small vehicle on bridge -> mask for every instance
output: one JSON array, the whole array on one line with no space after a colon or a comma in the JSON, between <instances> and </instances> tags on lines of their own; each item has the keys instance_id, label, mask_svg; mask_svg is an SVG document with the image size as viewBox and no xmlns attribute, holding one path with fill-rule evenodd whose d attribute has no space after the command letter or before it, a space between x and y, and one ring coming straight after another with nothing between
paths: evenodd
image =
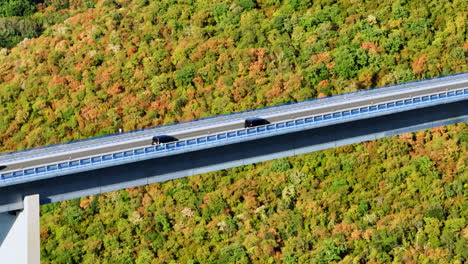
<instances>
[{"instance_id":1,"label":"small vehicle on bridge","mask_svg":"<svg viewBox=\"0 0 468 264\"><path fill-rule=\"evenodd\" d=\"M166 143L175 142L173 141L178 141L178 139L172 136L166 135L157 135L159 136L154 136L152 139L152 145L159 145L163 146Z\"/></svg>"},{"instance_id":2,"label":"small vehicle on bridge","mask_svg":"<svg viewBox=\"0 0 468 264\"><path fill-rule=\"evenodd\" d=\"M245 121L245 126L243 127L247 128L249 127L253 127L269 124L271 123L265 119L256 117L252 117L254 118L247 118Z\"/></svg>"}]
</instances>

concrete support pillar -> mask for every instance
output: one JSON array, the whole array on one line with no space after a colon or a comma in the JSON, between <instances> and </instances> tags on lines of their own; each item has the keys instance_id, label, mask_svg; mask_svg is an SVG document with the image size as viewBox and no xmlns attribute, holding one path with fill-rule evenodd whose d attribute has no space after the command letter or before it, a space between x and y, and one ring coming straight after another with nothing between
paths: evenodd
<instances>
[{"instance_id":1,"label":"concrete support pillar","mask_svg":"<svg viewBox=\"0 0 468 264\"><path fill-rule=\"evenodd\" d=\"M24 209L16 212L0 213L0 263L6 263L31 264L40 264L40 244L39 195L32 195L24 198Z\"/></svg>"}]
</instances>

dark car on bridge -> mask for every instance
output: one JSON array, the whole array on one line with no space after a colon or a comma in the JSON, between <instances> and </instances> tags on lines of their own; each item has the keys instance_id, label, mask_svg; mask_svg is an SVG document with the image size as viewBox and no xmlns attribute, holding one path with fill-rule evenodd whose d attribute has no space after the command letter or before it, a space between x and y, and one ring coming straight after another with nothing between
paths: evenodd
<instances>
[{"instance_id":1,"label":"dark car on bridge","mask_svg":"<svg viewBox=\"0 0 468 264\"><path fill-rule=\"evenodd\" d=\"M244 128L253 127L264 125L271 123L265 119L254 117L256 118L248 118L245 120L245 124Z\"/></svg>"},{"instance_id":2,"label":"dark car on bridge","mask_svg":"<svg viewBox=\"0 0 468 264\"><path fill-rule=\"evenodd\" d=\"M152 145L159 145L172 142L179 140L178 139L172 136L166 135L157 135L159 136L154 136L152 139Z\"/></svg>"}]
</instances>

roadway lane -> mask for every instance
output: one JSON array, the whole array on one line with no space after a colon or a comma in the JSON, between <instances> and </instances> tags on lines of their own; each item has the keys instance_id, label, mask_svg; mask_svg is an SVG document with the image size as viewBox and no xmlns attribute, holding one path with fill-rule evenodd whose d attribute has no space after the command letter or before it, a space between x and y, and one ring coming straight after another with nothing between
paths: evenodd
<instances>
[{"instance_id":1,"label":"roadway lane","mask_svg":"<svg viewBox=\"0 0 468 264\"><path fill-rule=\"evenodd\" d=\"M90 146L74 149L75 144L70 144L58 145L59 149L54 151L54 147L50 148L47 156L34 155L33 151L29 152L30 158L26 161L23 160L17 161L12 160L8 161L9 156L0 156L0 165L7 166L0 171L3 173L7 171L14 170L81 158L91 156L98 155L142 147L150 146L152 136L157 135L166 134L171 135L179 139L186 139L225 131L229 131L243 128L243 123L246 117L261 117L273 122L309 116L354 108L358 108L367 105L377 105L388 101L401 100L407 99L431 93L443 92L468 87L467 75L465 79L455 84L447 85L440 85L433 87L427 88L427 82L423 85L418 86L414 89L409 89L404 85L395 86L396 90L373 90L360 93L346 94L314 101L309 101L278 107L270 108L224 116L199 121L191 123L183 123L178 125L158 127L149 131L143 131L142 135L136 136L125 141L115 142L115 139L104 138L114 144L100 145L96 142ZM374 97L370 98L362 95L367 94L373 94L369 92L373 92ZM131 137L133 134L119 135L124 136ZM67 152L60 149L67 146ZM26 150L22 155L29 153ZM87 141L85 145L90 144Z\"/></svg>"},{"instance_id":2,"label":"roadway lane","mask_svg":"<svg viewBox=\"0 0 468 264\"><path fill-rule=\"evenodd\" d=\"M383 96L370 99L353 100L349 100L340 104L336 104L332 106L323 106L319 108L303 109L297 113L278 114L270 116L262 116L271 122L278 122L283 120L299 118L322 114L327 113L331 113L348 109L357 109L364 106L371 105L376 105L390 101L401 100L409 99L413 97L418 97L422 95L434 93L454 90L466 87L468 87L468 79L465 83L461 83L444 87L438 87L425 90L415 91L406 91L399 94Z\"/></svg>"},{"instance_id":3,"label":"roadway lane","mask_svg":"<svg viewBox=\"0 0 468 264\"><path fill-rule=\"evenodd\" d=\"M0 171L3 173L12 170L17 170L23 168L33 167L52 163L56 163L60 161L69 161L89 156L99 155L132 149L151 146L152 137L151 137L128 143L124 142L120 144L112 145L97 149L89 149L69 154L67 153L62 153L49 157L43 158L39 158L22 162L16 162L11 164L7 164L3 170ZM243 122L240 122L236 125L231 125L209 129L206 129L193 132L183 133L175 133L171 134L178 139L185 139L213 133L221 132L225 130L234 130L243 128Z\"/></svg>"},{"instance_id":4,"label":"roadway lane","mask_svg":"<svg viewBox=\"0 0 468 264\"><path fill-rule=\"evenodd\" d=\"M452 75L439 78L408 83L374 89L339 95L314 101L306 101L279 107L273 107L256 110L254 112L250 111L220 116L194 122L189 122L177 124L177 131L194 129L197 126L202 127L207 126L213 123L219 124L236 120L241 120L253 115L261 116L275 114L280 107L282 112L288 112L309 107L319 107L323 105L328 105L345 101L368 97L369 96L395 94L405 92L409 89L414 91L427 89L429 87L444 85L449 82L454 83L467 82L468 77L468 73L461 73L463 74ZM124 141L128 142L141 140L155 134L166 134L174 130L174 126L162 126L129 133L117 134L85 140L65 143L3 154L0 154L0 164L12 163L10 161L21 159L29 159L41 155L54 155L63 152L70 152L71 149L76 152L82 151L85 149L93 149L108 144L120 144L116 142Z\"/></svg>"}]
</instances>

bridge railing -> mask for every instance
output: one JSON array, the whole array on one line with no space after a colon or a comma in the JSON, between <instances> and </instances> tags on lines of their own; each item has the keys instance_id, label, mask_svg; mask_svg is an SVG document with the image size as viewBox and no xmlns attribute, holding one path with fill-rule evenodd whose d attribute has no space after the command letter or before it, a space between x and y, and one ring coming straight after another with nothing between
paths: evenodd
<instances>
[{"instance_id":1,"label":"bridge railing","mask_svg":"<svg viewBox=\"0 0 468 264\"><path fill-rule=\"evenodd\" d=\"M139 133L149 131L136 138L141 138L148 137L153 130L163 128L169 128L176 125L185 124L191 124L191 123L203 120L209 120L215 118L227 118L236 115L240 115L256 111L263 110L273 109L290 105L294 105L316 101L323 98L315 98L299 102L293 102L280 105L266 107L259 109L253 109L240 112L225 114L218 116L213 116L177 123L160 126L156 127L146 128L130 131L114 134L106 135L90 138L61 143L17 151L0 154L0 158L18 154L26 153L30 151L45 150L43 154L36 154L36 156L44 156L56 153L62 152L65 150L58 150L53 152L47 151L51 148L59 146L69 146L76 150L88 148L90 147L89 142L101 139L110 139L104 143L109 144L127 141L129 135L137 134ZM460 73L456 74L428 79L420 80L398 84L352 92L332 97L347 97L359 94L364 98L368 97L370 93L387 89L387 90L392 91L389 87L413 86L422 84L423 85L429 82L439 80L450 81L461 77L468 76L468 73ZM15 161L27 158L25 157L18 157L7 160L10 161ZM191 126L184 129L195 128Z\"/></svg>"},{"instance_id":2,"label":"bridge railing","mask_svg":"<svg viewBox=\"0 0 468 264\"><path fill-rule=\"evenodd\" d=\"M397 100L338 111L283 121L251 128L241 129L197 137L156 146L141 147L137 148L81 158L74 160L63 161L14 171L1 174L0 183L4 183L13 182L22 179L50 175L51 178L56 175L65 174L88 170L91 167L104 167L126 163L130 161L134 161L165 156L169 154L174 154L192 151L204 148L208 145L213 146L236 143L261 137L278 135L321 126L336 122L358 119L386 114L386 113L423 107L432 104L438 104L451 101L462 100L468 99L468 87L456 90Z\"/></svg>"}]
</instances>

